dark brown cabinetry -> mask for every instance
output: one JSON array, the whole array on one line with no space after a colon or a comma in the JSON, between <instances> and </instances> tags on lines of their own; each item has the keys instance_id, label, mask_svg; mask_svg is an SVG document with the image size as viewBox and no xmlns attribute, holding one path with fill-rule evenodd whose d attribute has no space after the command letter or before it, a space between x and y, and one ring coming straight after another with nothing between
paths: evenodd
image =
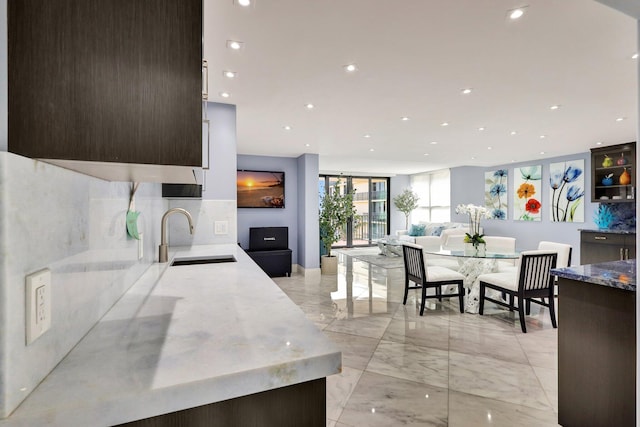
<instances>
[{"instance_id":1,"label":"dark brown cabinetry","mask_svg":"<svg viewBox=\"0 0 640 427\"><path fill-rule=\"evenodd\" d=\"M636 237L635 233L629 234L623 234L582 230L581 235L580 260L581 265L629 259L636 259L636 248L635 243Z\"/></svg>"},{"instance_id":2,"label":"dark brown cabinetry","mask_svg":"<svg viewBox=\"0 0 640 427\"><path fill-rule=\"evenodd\" d=\"M559 296L562 306L558 315L558 423L564 427L581 426L636 426L635 388L636 368L636 292L560 277L558 284Z\"/></svg>"},{"instance_id":3,"label":"dark brown cabinetry","mask_svg":"<svg viewBox=\"0 0 640 427\"><path fill-rule=\"evenodd\" d=\"M636 181L635 172L636 142L629 143L591 149L592 193L592 202L605 202L609 203L628 202L634 202Z\"/></svg>"},{"instance_id":4,"label":"dark brown cabinetry","mask_svg":"<svg viewBox=\"0 0 640 427\"><path fill-rule=\"evenodd\" d=\"M61 160L58 164L73 164L77 161L106 162L147 165L153 165L199 167L202 162L202 0L141 0L129 1L107 0L22 0L8 2L8 151L29 157L50 160ZM96 170L109 170L103 165Z\"/></svg>"}]
</instances>

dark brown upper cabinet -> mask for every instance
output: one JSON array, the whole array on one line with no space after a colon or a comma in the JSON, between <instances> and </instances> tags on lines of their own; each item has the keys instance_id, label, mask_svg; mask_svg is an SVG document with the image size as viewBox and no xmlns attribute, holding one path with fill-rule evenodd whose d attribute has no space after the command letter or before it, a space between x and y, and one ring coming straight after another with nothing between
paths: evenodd
<instances>
[{"instance_id":1,"label":"dark brown upper cabinet","mask_svg":"<svg viewBox=\"0 0 640 427\"><path fill-rule=\"evenodd\" d=\"M8 149L13 153L54 163L107 179L176 182L193 182L193 168L202 166L202 0L8 0Z\"/></svg>"},{"instance_id":2,"label":"dark brown upper cabinet","mask_svg":"<svg viewBox=\"0 0 640 427\"><path fill-rule=\"evenodd\" d=\"M603 147L591 148L592 189L592 202L614 203L623 202L635 202L636 172L636 142L631 142L627 143Z\"/></svg>"}]
</instances>

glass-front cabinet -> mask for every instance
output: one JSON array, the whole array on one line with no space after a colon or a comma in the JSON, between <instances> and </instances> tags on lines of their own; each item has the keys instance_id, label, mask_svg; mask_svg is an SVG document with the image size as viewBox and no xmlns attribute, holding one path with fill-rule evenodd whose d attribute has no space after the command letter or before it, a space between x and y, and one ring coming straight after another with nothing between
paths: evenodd
<instances>
[{"instance_id":1,"label":"glass-front cabinet","mask_svg":"<svg viewBox=\"0 0 640 427\"><path fill-rule=\"evenodd\" d=\"M630 142L628 143L604 147L592 148L591 153L592 184L591 201L596 202L614 203L623 202L635 202L636 172L636 167L635 163L636 157L636 142Z\"/></svg>"}]
</instances>

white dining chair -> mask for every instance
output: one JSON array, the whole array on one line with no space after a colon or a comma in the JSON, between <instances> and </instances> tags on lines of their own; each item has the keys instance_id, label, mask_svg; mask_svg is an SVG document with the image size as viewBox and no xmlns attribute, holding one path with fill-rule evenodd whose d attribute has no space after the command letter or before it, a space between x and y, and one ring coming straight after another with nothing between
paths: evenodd
<instances>
[{"instance_id":1,"label":"white dining chair","mask_svg":"<svg viewBox=\"0 0 640 427\"><path fill-rule=\"evenodd\" d=\"M513 254L516 250L516 239L512 237L492 236L484 236L483 238L486 243L486 252L501 254ZM503 271L505 268L514 267L516 259L510 260L499 260L497 264L498 266L498 271Z\"/></svg>"},{"instance_id":2,"label":"white dining chair","mask_svg":"<svg viewBox=\"0 0 640 427\"><path fill-rule=\"evenodd\" d=\"M423 250L421 246L407 243L403 245L403 255L405 270L405 286L403 304L406 304L409 289L422 289L422 298L421 302L420 315L423 316L426 300L429 298L437 298L440 302L443 298L454 297L459 297L460 312L464 313L464 299L465 291L463 285L465 276L457 272L444 267L434 266L426 266L425 263ZM458 293L443 294L441 288L446 285L456 285ZM435 288L435 295L427 295L427 288Z\"/></svg>"},{"instance_id":3,"label":"white dining chair","mask_svg":"<svg viewBox=\"0 0 640 427\"><path fill-rule=\"evenodd\" d=\"M539 250L555 250L558 254L556 266L558 268L562 268L569 267L571 264L572 247L568 244L546 241L540 241L538 247Z\"/></svg>"},{"instance_id":4,"label":"white dining chair","mask_svg":"<svg viewBox=\"0 0 640 427\"><path fill-rule=\"evenodd\" d=\"M484 301L487 300L499 305L507 307L511 311L518 310L522 332L526 334L525 313L525 307L531 302L548 307L553 328L557 328L555 313L555 301L553 297L554 283L550 270L555 267L558 255L556 251L536 250L532 251L523 251L520 256L517 272L503 272L483 274L478 277L480 288L479 314L484 315ZM486 289L492 289L510 297L508 303L486 296ZM518 301L517 307L514 301L517 297Z\"/></svg>"}]
</instances>

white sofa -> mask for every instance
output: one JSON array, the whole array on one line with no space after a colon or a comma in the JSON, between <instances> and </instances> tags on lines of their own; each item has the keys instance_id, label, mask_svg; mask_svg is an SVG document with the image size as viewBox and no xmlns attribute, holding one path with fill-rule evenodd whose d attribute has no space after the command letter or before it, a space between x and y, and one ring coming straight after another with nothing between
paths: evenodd
<instances>
[{"instance_id":1,"label":"white sofa","mask_svg":"<svg viewBox=\"0 0 640 427\"><path fill-rule=\"evenodd\" d=\"M407 241L419 245L428 250L438 250L442 247L446 247L448 239L452 236L463 235L468 232L468 224L455 222L437 223L421 222L420 225L424 224L428 235L422 236L409 236L409 230L400 230L396 231L396 235L399 240ZM435 234L439 229L441 234L431 235L433 233Z\"/></svg>"}]
</instances>

